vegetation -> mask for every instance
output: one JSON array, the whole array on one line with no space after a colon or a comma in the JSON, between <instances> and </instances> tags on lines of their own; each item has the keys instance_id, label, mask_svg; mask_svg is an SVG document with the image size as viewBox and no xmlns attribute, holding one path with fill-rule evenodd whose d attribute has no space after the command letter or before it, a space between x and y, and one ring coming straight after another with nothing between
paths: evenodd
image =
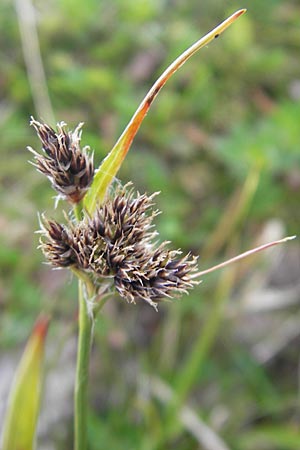
<instances>
[{"instance_id":1,"label":"vegetation","mask_svg":"<svg viewBox=\"0 0 300 450\"><path fill-rule=\"evenodd\" d=\"M27 163L26 142L35 147L36 139L28 125L31 113L46 114L45 120L66 120L71 127L84 120L83 144L88 144L95 152L96 167L115 142L145 93L170 61L235 8L248 7L248 13L218 41L205 49L176 74L153 106L121 170L121 180L132 180L141 192L162 191L156 199L163 214L155 219L162 238L172 240L175 246L200 255L200 270L281 234L296 234L299 222L299 115L299 19L296 14L297 2L232 2L229 11L224 11L224 2L164 2L126 1L104 2L67 0L35 3L39 40L51 107L47 106L45 86L36 84L28 70L33 55L26 53L26 14L5 0L0 4L0 17L2 34L0 83L2 93L0 123L2 137L0 247L1 286L0 346L4 353L22 344L41 309L53 316L48 342L63 348L76 329L76 287L63 272L52 273L49 267L41 265L42 255L35 251L38 239L31 238L38 225L36 210L52 212L53 203L48 185ZM160 305L158 314L145 304L129 305L119 298L108 303L95 327L95 344L92 354L89 423L89 448L138 449L165 448L168 441L178 450L202 448L248 450L260 448L274 450L297 449L300 437L298 429L298 334L294 331L299 323L297 284L299 269L299 250L293 242L284 250L240 263L217 274L207 276L201 286L183 299ZM68 435L60 436L55 427L48 432L57 449L70 447ZM72 417L65 421L65 429L72 429ZM189 415L195 414L196 426Z\"/></svg>"}]
</instances>

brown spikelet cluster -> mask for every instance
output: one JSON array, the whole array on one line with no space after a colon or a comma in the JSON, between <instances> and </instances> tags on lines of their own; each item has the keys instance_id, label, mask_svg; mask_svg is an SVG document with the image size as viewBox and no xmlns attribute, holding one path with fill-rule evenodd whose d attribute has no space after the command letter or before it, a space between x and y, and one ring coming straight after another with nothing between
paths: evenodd
<instances>
[{"instance_id":1,"label":"brown spikelet cluster","mask_svg":"<svg viewBox=\"0 0 300 450\"><path fill-rule=\"evenodd\" d=\"M158 233L154 230L153 219L159 212L152 209L154 194L150 196L138 194L135 197L133 191L124 187L97 209L93 217L86 216L81 222L75 223L69 222L67 226L43 219L42 224L42 230L41 247L48 261L56 267L62 267L73 266L88 273L95 281L105 278L111 279L119 295L131 303L141 299L156 307L156 301L165 297L173 297L183 293L197 284L193 277L197 269L197 259L189 254L182 258L180 250L168 250L166 241L158 246L154 240Z\"/></svg>"},{"instance_id":2,"label":"brown spikelet cluster","mask_svg":"<svg viewBox=\"0 0 300 450\"><path fill-rule=\"evenodd\" d=\"M94 173L93 155L88 155L86 147L81 149L80 144L82 123L78 125L74 131L65 131L66 124L62 123L57 125L57 132L47 124L43 124L37 121L32 117L30 123L35 129L42 144L43 154L38 153L30 147L27 148L34 154L34 164L36 168L50 179L52 186L60 195L71 203L78 203L84 196L93 179Z\"/></svg>"}]
</instances>

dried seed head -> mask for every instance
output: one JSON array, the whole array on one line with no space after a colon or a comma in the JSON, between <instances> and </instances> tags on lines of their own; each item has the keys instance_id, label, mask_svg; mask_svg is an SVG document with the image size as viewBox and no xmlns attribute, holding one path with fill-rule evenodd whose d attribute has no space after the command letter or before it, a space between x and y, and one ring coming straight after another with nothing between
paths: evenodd
<instances>
[{"instance_id":1,"label":"dried seed head","mask_svg":"<svg viewBox=\"0 0 300 450\"><path fill-rule=\"evenodd\" d=\"M36 168L50 179L53 188L64 198L73 203L77 203L82 199L91 183L94 175L93 155L88 155L86 147L82 149L80 148L81 132L81 128L83 124L79 124L73 132L65 130L66 124L62 123L57 125L57 132L46 124L41 124L32 117L30 124L34 127L41 142L44 154L41 154L29 147L28 148L34 155L35 160L34 164Z\"/></svg>"},{"instance_id":2,"label":"dried seed head","mask_svg":"<svg viewBox=\"0 0 300 450\"><path fill-rule=\"evenodd\" d=\"M179 250L174 251L168 250L166 241L158 246L154 240L158 233L154 230L153 219L159 212L152 209L154 194L150 196L138 194L135 198L132 191L125 187L118 191L113 199L107 199L105 203L97 209L93 217L86 216L81 222L74 224L70 223L65 227L52 221L43 220L42 229L41 247L49 262L54 265L64 267L73 265L82 270L89 272L95 281L105 278L110 278L121 297L130 302L134 302L141 299L156 307L157 300L167 297L171 298L184 293L198 283L194 278L197 267L197 259L190 254L182 257Z\"/></svg>"},{"instance_id":3,"label":"dried seed head","mask_svg":"<svg viewBox=\"0 0 300 450\"><path fill-rule=\"evenodd\" d=\"M39 248L42 250L48 262L56 267L68 267L73 266L85 270L89 270L90 253L92 249L92 245L91 236L86 227L84 222L76 224L69 220L68 221L67 225L62 225L53 220L48 220L42 215L40 222L40 233L41 235Z\"/></svg>"},{"instance_id":4,"label":"dried seed head","mask_svg":"<svg viewBox=\"0 0 300 450\"><path fill-rule=\"evenodd\" d=\"M189 254L181 258L179 251L172 251L165 249L163 244L159 249L144 250L140 249L140 253L135 258L124 260L122 265L118 269L114 278L115 286L121 297L125 298L128 302L135 302L140 298L156 308L156 301L165 298L172 298L185 293L197 283L191 276L196 270L197 259Z\"/></svg>"},{"instance_id":5,"label":"dried seed head","mask_svg":"<svg viewBox=\"0 0 300 450\"><path fill-rule=\"evenodd\" d=\"M40 240L40 247L50 263L54 266L59 267L67 267L71 265L76 264L76 256L72 250L73 233L71 228L68 228L54 221L45 219L43 216L41 222L41 233L46 237L45 241Z\"/></svg>"}]
</instances>

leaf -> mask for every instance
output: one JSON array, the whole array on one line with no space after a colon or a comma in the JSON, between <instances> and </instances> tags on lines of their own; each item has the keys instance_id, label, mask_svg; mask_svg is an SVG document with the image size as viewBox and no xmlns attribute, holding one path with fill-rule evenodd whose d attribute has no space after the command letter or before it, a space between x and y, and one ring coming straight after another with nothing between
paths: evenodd
<instances>
[{"instance_id":1,"label":"leaf","mask_svg":"<svg viewBox=\"0 0 300 450\"><path fill-rule=\"evenodd\" d=\"M224 31L239 17L246 12L246 9L241 9L232 15L203 37L185 51L168 67L154 84L141 103L126 128L113 148L101 164L95 176L92 184L84 199L84 206L91 214L94 210L98 201L102 202L108 187L117 173L128 151L139 128L151 105L161 89L171 76L193 55L200 49L205 46L220 35Z\"/></svg>"},{"instance_id":2,"label":"leaf","mask_svg":"<svg viewBox=\"0 0 300 450\"><path fill-rule=\"evenodd\" d=\"M49 322L49 318L44 316L39 318L36 323L24 351L13 382L9 398L8 407L4 424L2 440L2 450L32 450L34 446L41 393L42 373L42 366L44 354L44 346Z\"/></svg>"}]
</instances>

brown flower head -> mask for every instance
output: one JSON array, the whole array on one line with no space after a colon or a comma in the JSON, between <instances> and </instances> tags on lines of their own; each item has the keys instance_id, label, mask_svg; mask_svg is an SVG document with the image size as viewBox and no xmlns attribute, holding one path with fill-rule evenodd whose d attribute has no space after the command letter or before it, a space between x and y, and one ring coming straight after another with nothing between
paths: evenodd
<instances>
[{"instance_id":1,"label":"brown flower head","mask_svg":"<svg viewBox=\"0 0 300 450\"><path fill-rule=\"evenodd\" d=\"M35 160L34 164L36 168L50 179L53 188L64 198L73 203L77 203L81 200L92 181L94 173L93 155L88 155L87 147L80 149L81 131L82 123L78 125L74 131L65 131L66 124L62 123L57 125L57 132L46 124L41 124L32 117L30 124L34 127L42 144L43 155L28 147L28 148L34 155Z\"/></svg>"},{"instance_id":2,"label":"brown flower head","mask_svg":"<svg viewBox=\"0 0 300 450\"><path fill-rule=\"evenodd\" d=\"M53 265L59 267L74 266L79 269L88 272L95 281L105 278L111 279L119 295L131 303L141 299L156 307L157 300L167 297L171 298L180 295L198 283L195 279L197 267L197 258L189 254L182 258L180 250L171 251L167 247L167 241L159 245L154 240L158 233L154 230L153 219L160 212L152 209L154 194L150 196L143 194L135 194L125 186L117 192L114 198L107 199L105 203L97 209L93 217L86 216L81 222L74 224L69 221L68 226L63 226L53 221L43 220L42 229L41 247L48 261Z\"/></svg>"},{"instance_id":3,"label":"brown flower head","mask_svg":"<svg viewBox=\"0 0 300 450\"><path fill-rule=\"evenodd\" d=\"M45 255L49 263L55 267L60 268L74 266L84 270L88 268L89 255L85 256L91 247L91 242L85 240L89 238L88 233L81 233L83 231L79 225L75 225L70 221L68 221L68 225L63 225L53 220L48 220L42 215L40 222L41 227L40 232L42 236L40 240L40 247Z\"/></svg>"}]
</instances>

